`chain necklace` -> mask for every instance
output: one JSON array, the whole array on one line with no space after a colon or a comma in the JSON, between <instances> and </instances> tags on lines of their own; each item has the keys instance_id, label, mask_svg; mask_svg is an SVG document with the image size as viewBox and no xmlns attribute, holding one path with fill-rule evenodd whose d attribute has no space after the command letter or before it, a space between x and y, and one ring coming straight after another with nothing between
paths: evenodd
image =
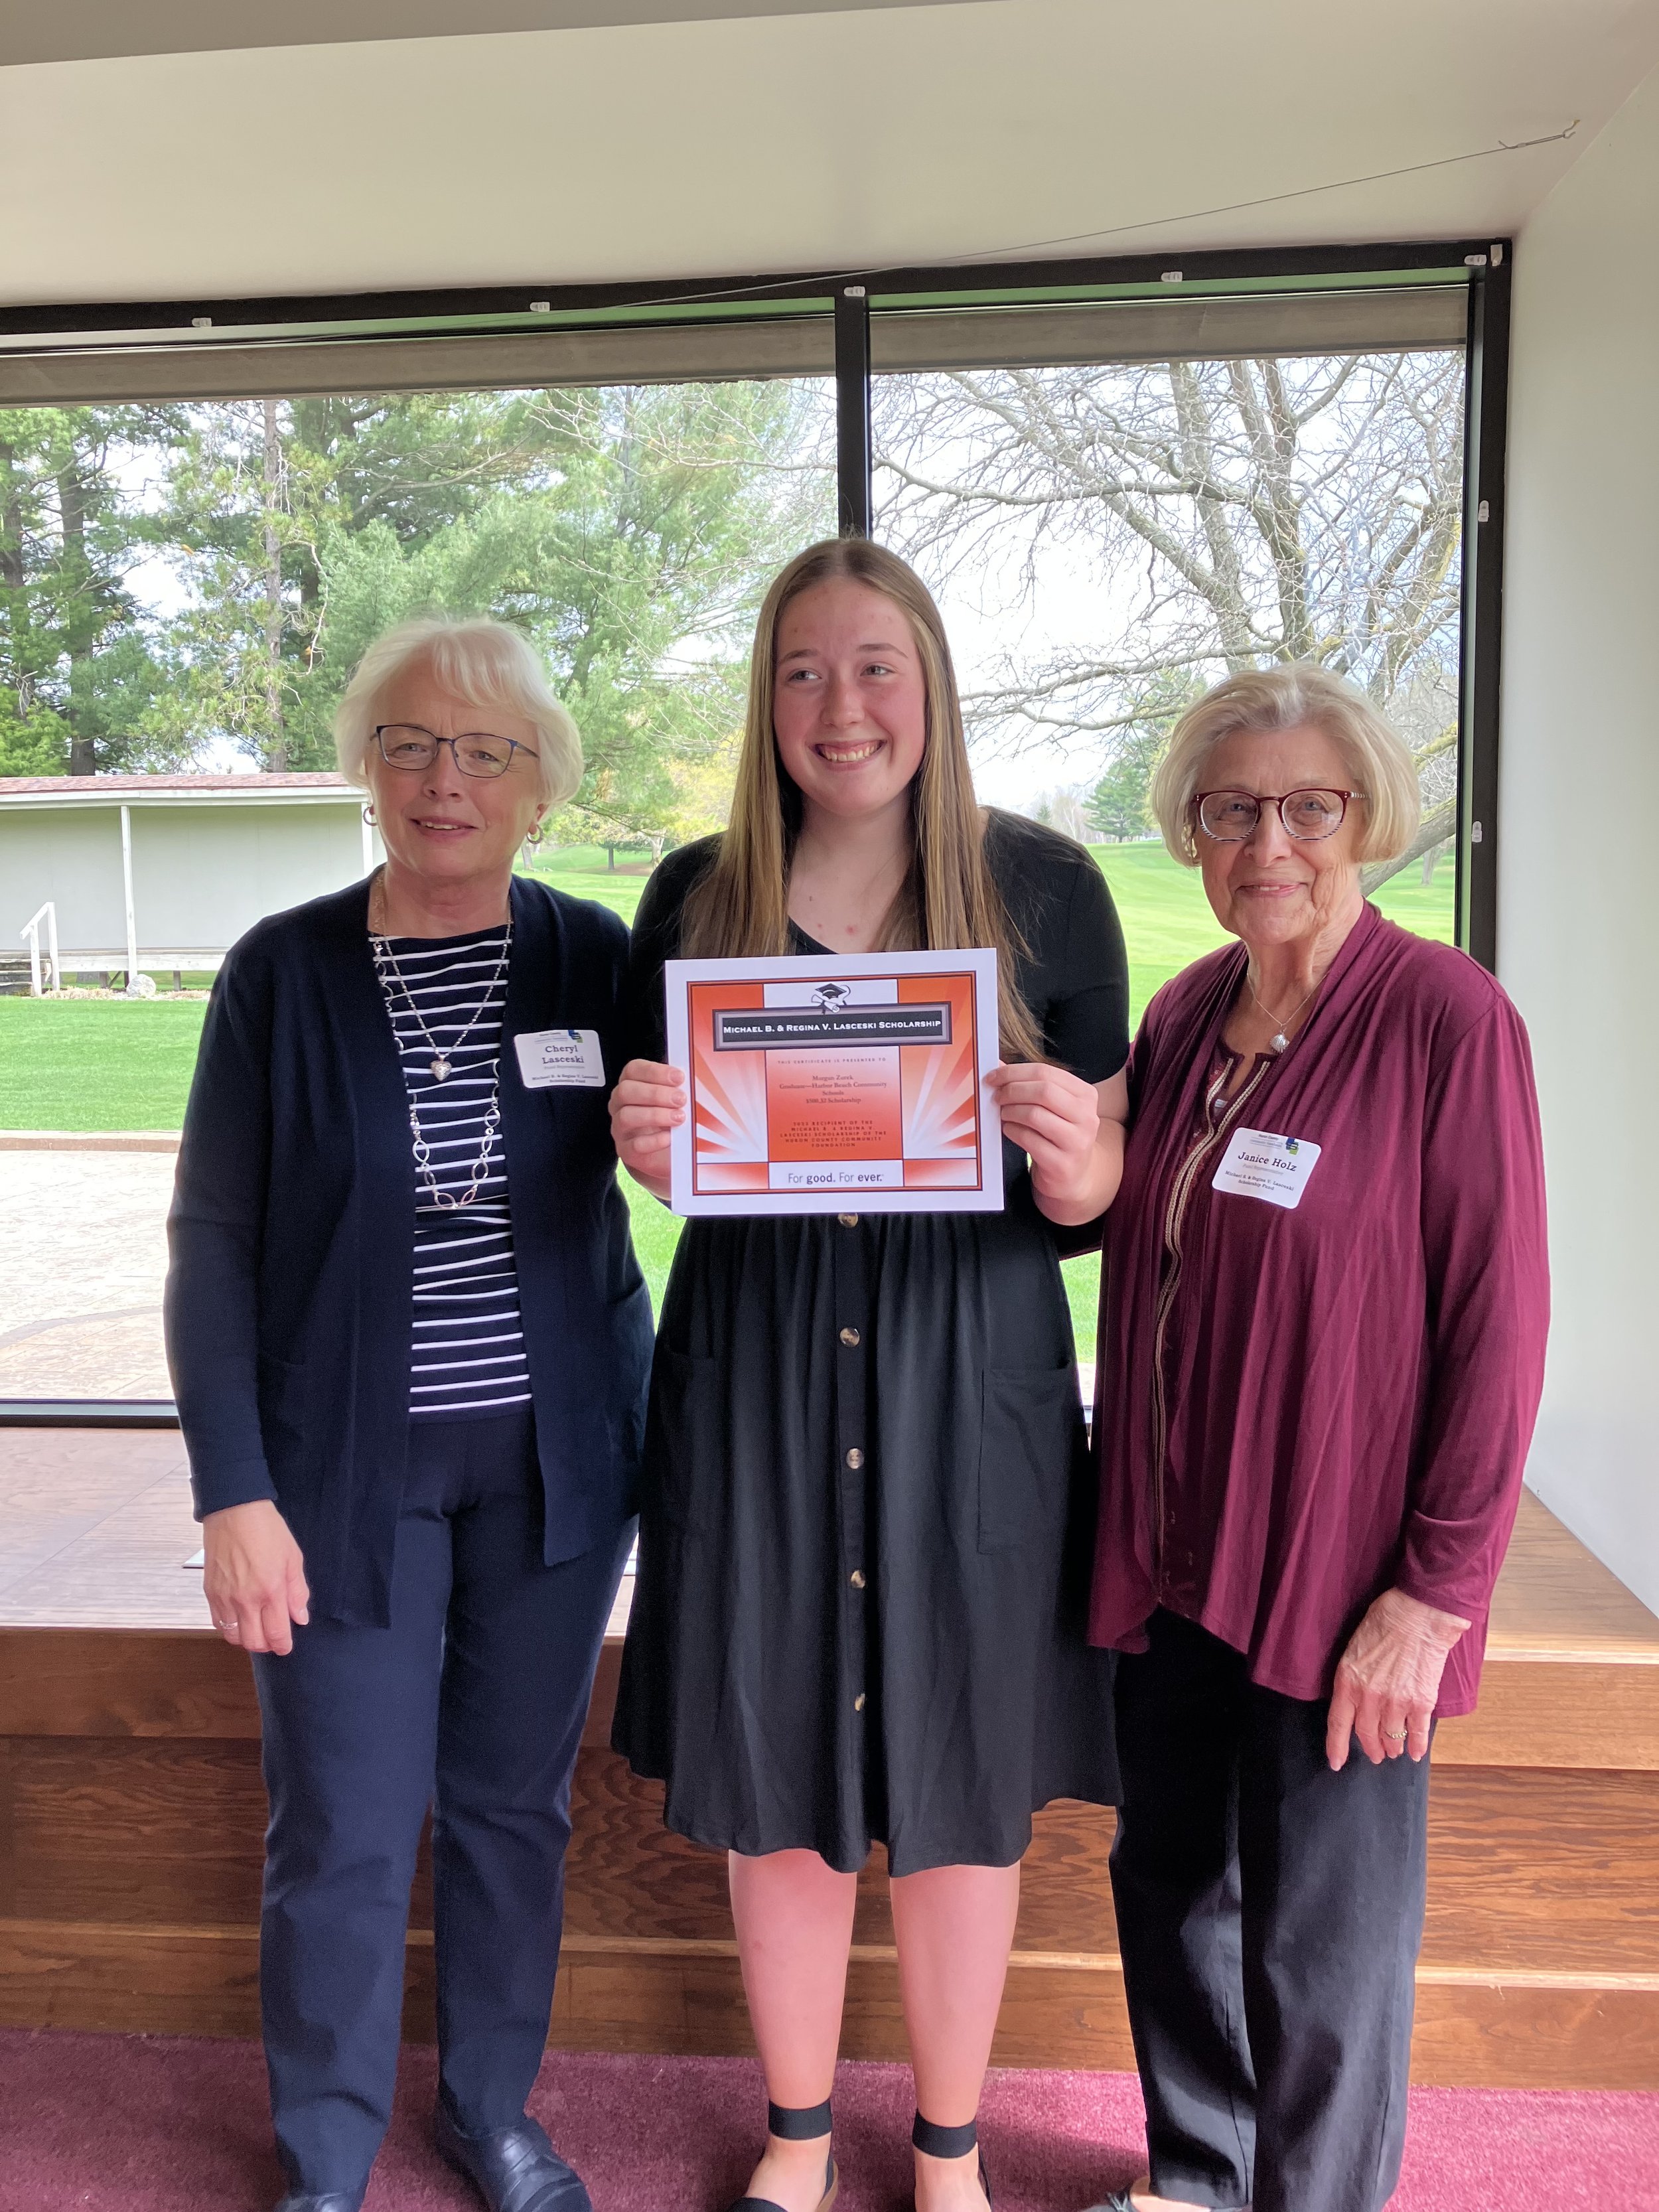
<instances>
[{"instance_id":1,"label":"chain necklace","mask_svg":"<svg viewBox=\"0 0 1659 2212\"><path fill-rule=\"evenodd\" d=\"M371 948L378 978L396 1030L392 980L432 1054L428 1067L435 1082L447 1082L452 1071L452 1057L471 1033L505 974L512 946L513 928L510 910L495 972L481 995L477 1007L447 1054L437 1045L422 1016L384 931L375 929L371 911ZM493 1066L491 1090L484 1116L481 1147L467 1188L459 1198L441 1188L432 1167L429 1145L422 1131L414 1093L409 1093L409 1117L416 1170L427 1187L430 1206L440 1210L454 1210L472 1205L486 1176L501 1119L498 1055ZM378 877L370 903L380 893L381 920L384 923L384 899Z\"/></svg>"},{"instance_id":2,"label":"chain necklace","mask_svg":"<svg viewBox=\"0 0 1659 2212\"><path fill-rule=\"evenodd\" d=\"M502 978L513 943L510 905L502 947L496 969L475 1012L447 1053L440 1048L428 1029L390 946L390 939L385 929L385 896L383 876L377 874L371 891L369 924L374 957L390 1007L391 997L385 974L388 965L403 994L404 1000L431 1054L428 1068L435 1082L447 1082L452 1072L453 1057L462 1047L482 1016L483 1006ZM374 908L379 903L381 927L375 928Z\"/></svg>"},{"instance_id":3,"label":"chain necklace","mask_svg":"<svg viewBox=\"0 0 1659 2212\"><path fill-rule=\"evenodd\" d=\"M1253 1000L1260 1012L1274 1024L1276 1032L1269 1040L1271 1048L1277 1055L1286 1050L1291 1041L1288 1032L1291 1024L1317 993L1322 977L1283 1020L1263 1004L1250 977L1247 962L1247 984Z\"/></svg>"}]
</instances>

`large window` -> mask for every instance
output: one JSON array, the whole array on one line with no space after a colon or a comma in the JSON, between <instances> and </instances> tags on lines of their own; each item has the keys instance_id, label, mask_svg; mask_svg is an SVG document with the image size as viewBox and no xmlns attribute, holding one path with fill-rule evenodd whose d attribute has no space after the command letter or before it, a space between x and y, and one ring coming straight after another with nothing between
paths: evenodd
<instances>
[{"instance_id":1,"label":"large window","mask_svg":"<svg viewBox=\"0 0 1659 2212\"><path fill-rule=\"evenodd\" d=\"M950 611L982 796L1046 817L1094 846L1126 915L1137 1012L1158 984L1220 939L1194 873L1179 869L1154 837L1146 788L1176 717L1212 682L1237 669L1284 659L1312 660L1357 680L1412 744L1424 792L1423 833L1401 861L1368 872L1368 890L1405 926L1454 939L1465 383L1462 345L1422 349L976 365L877 375L874 398L877 531L928 574ZM1063 318L1048 316L1042 334L1064 343ZM1095 314L1087 335L1109 339L1110 318Z\"/></svg>"},{"instance_id":2,"label":"large window","mask_svg":"<svg viewBox=\"0 0 1659 2212\"><path fill-rule=\"evenodd\" d=\"M1390 248L1360 277L1328 254L1273 274L1217 256L1209 271L908 272L884 290L817 283L602 307L555 301L469 315L402 301L380 322L243 326L204 342L161 327L0 342L0 977L28 992L20 931L50 902L62 959L58 996L0 996L0 1129L80 1138L75 1149L14 1150L11 1227L0 1262L0 1401L166 1400L158 1311L172 1157L213 968L250 915L353 878L376 857L351 797L328 778L331 709L362 647L391 621L428 607L489 612L521 624L545 652L585 736L587 776L527 868L630 916L656 858L726 818L754 611L769 574L802 543L857 525L911 558L942 599L960 668L981 798L1050 820L1093 848L1124 917L1137 1012L1158 984L1220 938L1195 877L1163 853L1145 813L1151 768L1185 702L1227 669L1286 657L1314 659L1363 683L1418 754L1425 817L1419 848L1369 887L1406 926L1450 939L1492 848L1470 843L1471 791L1480 793L1480 669L1496 665L1466 521L1502 459L1490 392L1481 433L1483 320L1508 273L1459 248L1433 258ZM659 1289L678 1224L635 1193L641 1256ZM1080 1345L1091 1335L1096 1270L1069 1265Z\"/></svg>"},{"instance_id":3,"label":"large window","mask_svg":"<svg viewBox=\"0 0 1659 2212\"><path fill-rule=\"evenodd\" d=\"M160 1311L173 1158L216 955L258 912L351 879L374 854L351 802L325 810L303 780L333 768L330 720L361 650L391 622L429 608L490 613L521 625L544 651L584 735L586 780L526 867L631 916L654 854L724 821L757 599L773 570L802 544L835 531L833 392L826 379L801 378L101 405L0 411L1 575L0 860L7 939L51 899L64 971L57 996L0 998L0 1129L106 1140L12 1153L10 1224L0 1264L0 1399L164 1401L168 1395ZM209 773L266 779L204 808L199 793L127 779ZM641 1197L639 1243L657 1282L665 1275L676 1224ZM109 806L52 807L50 779L68 774L109 776ZM137 998L121 949L123 836L137 948ZM181 911L194 908L196 951L180 949ZM305 808L251 805L289 787Z\"/></svg>"}]
</instances>

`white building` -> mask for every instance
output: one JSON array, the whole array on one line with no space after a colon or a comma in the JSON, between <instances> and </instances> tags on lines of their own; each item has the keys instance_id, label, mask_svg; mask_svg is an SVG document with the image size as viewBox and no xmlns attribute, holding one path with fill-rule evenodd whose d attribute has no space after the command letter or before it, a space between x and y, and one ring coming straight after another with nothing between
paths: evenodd
<instances>
[{"instance_id":1,"label":"white building","mask_svg":"<svg viewBox=\"0 0 1659 2212\"><path fill-rule=\"evenodd\" d=\"M0 952L24 950L30 923L36 921L42 952L47 951L52 921L64 971L216 969L227 950L259 918L345 885L375 866L381 851L363 815L364 795L336 773L0 778Z\"/></svg>"}]
</instances>

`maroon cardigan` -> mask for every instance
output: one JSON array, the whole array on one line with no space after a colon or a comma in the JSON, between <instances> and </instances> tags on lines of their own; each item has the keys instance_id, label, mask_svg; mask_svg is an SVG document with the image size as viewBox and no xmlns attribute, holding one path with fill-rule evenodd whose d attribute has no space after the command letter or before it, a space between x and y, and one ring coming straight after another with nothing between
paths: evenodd
<instances>
[{"instance_id":1,"label":"maroon cardigan","mask_svg":"<svg viewBox=\"0 0 1659 2212\"><path fill-rule=\"evenodd\" d=\"M1132 1118L1122 1186L1108 1220L1094 1434L1102 1489L1090 1632L1097 1644L1137 1651L1152 1611L1164 1603L1249 1656L1254 1681L1297 1699L1325 1698L1348 1637L1374 1597L1391 1586L1474 1622L1448 1659L1437 1711L1449 1717L1474 1707L1491 1595L1510 1531L1541 1386L1549 1298L1540 1139L1528 1042L1522 1020L1497 982L1464 954L1406 933L1368 905L1337 955L1309 1021L1282 1058L1268 1066L1237 1118L1239 1125L1322 1146L1295 1210L1211 1188L1220 1143L1199 1170L1181 1228L1181 1263L1161 1341L1168 1438L1160 1455L1153 1380L1166 1206L1203 1117L1203 1094L1247 957L1238 944L1205 957L1164 987L1149 1006L1128 1063Z\"/></svg>"}]
</instances>

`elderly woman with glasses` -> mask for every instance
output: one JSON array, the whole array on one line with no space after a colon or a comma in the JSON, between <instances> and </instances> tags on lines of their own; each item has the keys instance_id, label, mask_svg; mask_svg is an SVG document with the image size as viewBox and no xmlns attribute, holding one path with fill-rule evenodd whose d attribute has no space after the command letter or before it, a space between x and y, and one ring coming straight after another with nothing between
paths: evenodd
<instances>
[{"instance_id":1,"label":"elderly woman with glasses","mask_svg":"<svg viewBox=\"0 0 1659 2212\"><path fill-rule=\"evenodd\" d=\"M601 1639L629 1547L653 1329L609 1131L628 935L615 915L513 873L520 846L581 775L580 741L526 641L498 623L434 620L404 625L371 647L343 696L336 726L341 767L370 792L387 860L369 880L262 922L230 952L212 995L180 1150L167 1295L168 1350L205 1547L205 1593L221 1635L253 1656L270 1806L261 1929L262 2019L286 2212L357 2212L392 2105L411 1877L430 1804L440 2086L436 2143L495 2212L587 2212L587 2192L524 2109L546 2044L559 1945L569 1787Z\"/></svg>"},{"instance_id":2,"label":"elderly woman with glasses","mask_svg":"<svg viewBox=\"0 0 1659 2212\"><path fill-rule=\"evenodd\" d=\"M1376 2212L1395 2189L1402 2149L1416 1955L1424 1919L1428 1755L1435 1718L1473 1708L1492 1588L1510 1533L1540 1389L1547 1312L1544 1197L1536 1103L1523 1024L1497 982L1462 953L1404 932L1365 901L1361 867L1410 849L1419 824L1418 781L1408 750L1355 688L1316 668L1284 665L1222 682L1179 722L1152 793L1164 836L1237 942L1198 961L1154 997L1128 1063L1132 1122L1121 1187L1109 1218L1095 1433L1102 1491L1091 1632L1119 1653L1115 1717L1123 1800L1111 1865L1128 2010L1147 2109L1151 2173L1112 2204L1141 2212L1253 2204L1255 2212Z\"/></svg>"}]
</instances>

